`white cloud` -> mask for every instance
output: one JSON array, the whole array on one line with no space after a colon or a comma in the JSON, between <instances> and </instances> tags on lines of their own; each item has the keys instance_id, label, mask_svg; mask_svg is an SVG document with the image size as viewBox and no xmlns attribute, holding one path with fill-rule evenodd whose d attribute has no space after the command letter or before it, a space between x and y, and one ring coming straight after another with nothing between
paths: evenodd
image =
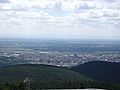
<instances>
[{"instance_id":1,"label":"white cloud","mask_svg":"<svg viewBox=\"0 0 120 90\"><path fill-rule=\"evenodd\" d=\"M44 36L51 37L65 37L69 38L73 37L78 38L101 38L101 34L104 38L113 38L116 34L117 39L119 37L120 30L119 32L120 16L120 7L119 5L120 1L118 0L69 0L20 0L10 0L10 3L0 3L0 25L1 23L0 30L0 37L5 36L5 33L12 37L17 36L21 37L19 36L30 37L31 35L34 37L46 37ZM102 33L104 33L105 32L104 36Z\"/></svg>"}]
</instances>

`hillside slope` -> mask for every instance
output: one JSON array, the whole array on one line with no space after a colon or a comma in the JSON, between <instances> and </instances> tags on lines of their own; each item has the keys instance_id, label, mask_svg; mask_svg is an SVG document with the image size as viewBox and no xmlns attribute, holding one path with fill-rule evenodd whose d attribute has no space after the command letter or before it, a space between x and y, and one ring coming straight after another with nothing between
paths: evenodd
<instances>
[{"instance_id":1,"label":"hillside slope","mask_svg":"<svg viewBox=\"0 0 120 90\"><path fill-rule=\"evenodd\" d=\"M30 82L29 86L31 89L32 90L50 89L68 89L72 88L70 89L89 88L104 88L109 90L113 90L114 87L116 89L114 90L119 90L120 88L120 86L118 85L114 85L97 81L92 80L89 78L78 73L64 68L52 66L44 65L28 64L30 65L27 64L23 65L16 65L0 67L0 90L26 90L26 86L28 87L26 83L24 82L25 78L29 77Z\"/></svg>"},{"instance_id":2,"label":"hillside slope","mask_svg":"<svg viewBox=\"0 0 120 90\"><path fill-rule=\"evenodd\" d=\"M120 83L120 63L111 62L99 61L91 61L93 62L88 62L84 64L74 67L73 67L70 69L76 72L78 72L89 77L93 79L102 81L107 82Z\"/></svg>"},{"instance_id":3,"label":"hillside slope","mask_svg":"<svg viewBox=\"0 0 120 90\"><path fill-rule=\"evenodd\" d=\"M31 65L25 64L27 65L18 65L8 66L0 67L0 80L5 81L12 81L23 80L27 77L28 77L34 80L47 81L58 80L62 80L60 81L65 80L85 80L89 79L83 76L78 73L62 68L53 66L43 65L38 65L34 64L36 65L29 64Z\"/></svg>"}]
</instances>

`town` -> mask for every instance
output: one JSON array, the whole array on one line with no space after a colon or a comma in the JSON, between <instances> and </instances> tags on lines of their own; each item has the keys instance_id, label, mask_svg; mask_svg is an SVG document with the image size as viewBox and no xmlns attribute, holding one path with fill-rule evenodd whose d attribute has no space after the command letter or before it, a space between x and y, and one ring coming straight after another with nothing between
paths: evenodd
<instances>
[{"instance_id":1,"label":"town","mask_svg":"<svg viewBox=\"0 0 120 90\"><path fill-rule=\"evenodd\" d=\"M103 53L105 52L101 53L102 52L98 53L87 53L71 52L62 52L46 51L36 50L32 49L16 48L9 48L4 47L0 48L0 63L1 67L3 65L8 65L25 64L42 64L58 66L65 67L69 67L74 66L85 63L85 62L94 61L103 61L116 62L120 62L120 53Z\"/></svg>"}]
</instances>

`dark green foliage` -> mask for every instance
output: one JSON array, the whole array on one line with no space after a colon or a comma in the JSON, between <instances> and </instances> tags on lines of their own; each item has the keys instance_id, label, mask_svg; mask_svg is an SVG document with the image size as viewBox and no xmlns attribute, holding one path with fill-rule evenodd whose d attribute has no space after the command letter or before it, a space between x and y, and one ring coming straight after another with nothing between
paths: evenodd
<instances>
[{"instance_id":1,"label":"dark green foliage","mask_svg":"<svg viewBox=\"0 0 120 90\"><path fill-rule=\"evenodd\" d=\"M53 66L41 65L13 65L15 66L10 66L0 67L0 80L3 81L7 81L12 82L16 81L23 80L27 77L29 77L34 80L46 81L61 80L59 81L64 80L88 80L88 78L84 76L79 74L79 73L74 72L63 68Z\"/></svg>"},{"instance_id":2,"label":"dark green foliage","mask_svg":"<svg viewBox=\"0 0 120 90\"><path fill-rule=\"evenodd\" d=\"M114 85L100 82L96 81L33 81L35 82L31 82L30 89L30 90L34 90L49 89L77 89L92 88L100 88L110 90L120 90L120 85ZM8 83L7 86L4 82L4 84L0 84L0 90L29 90L27 89L26 88L27 85L23 82L19 81L21 82Z\"/></svg>"},{"instance_id":3,"label":"dark green foliage","mask_svg":"<svg viewBox=\"0 0 120 90\"><path fill-rule=\"evenodd\" d=\"M63 68L51 66L43 65L13 65L15 66L11 66L1 67L0 70L0 90L28 90L29 87L30 89L31 90L49 89L75 89L92 88L101 88L111 90L120 90L120 86L119 85L115 85L101 82L95 81L77 73ZM27 81L27 82L25 81L26 79ZM30 78L27 78L28 77Z\"/></svg>"},{"instance_id":4,"label":"dark green foliage","mask_svg":"<svg viewBox=\"0 0 120 90\"><path fill-rule=\"evenodd\" d=\"M111 83L120 83L120 63L111 62L99 61L95 61L91 62L88 62L84 64L74 67L71 68L71 70L78 72L81 74L82 74L96 80L98 80Z\"/></svg>"}]
</instances>

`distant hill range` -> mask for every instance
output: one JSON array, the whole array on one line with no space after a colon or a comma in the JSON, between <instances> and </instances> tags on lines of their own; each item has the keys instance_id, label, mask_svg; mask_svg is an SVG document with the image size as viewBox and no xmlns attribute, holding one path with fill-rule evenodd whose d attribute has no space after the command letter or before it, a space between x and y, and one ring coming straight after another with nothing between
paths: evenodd
<instances>
[{"instance_id":1,"label":"distant hill range","mask_svg":"<svg viewBox=\"0 0 120 90\"><path fill-rule=\"evenodd\" d=\"M79 73L89 77L93 79L102 81L112 83L110 82L115 83L120 83L120 63L113 62L99 61L91 61L93 62L88 62L81 65L76 66L71 68L71 70L76 71L74 72L79 72Z\"/></svg>"}]
</instances>

